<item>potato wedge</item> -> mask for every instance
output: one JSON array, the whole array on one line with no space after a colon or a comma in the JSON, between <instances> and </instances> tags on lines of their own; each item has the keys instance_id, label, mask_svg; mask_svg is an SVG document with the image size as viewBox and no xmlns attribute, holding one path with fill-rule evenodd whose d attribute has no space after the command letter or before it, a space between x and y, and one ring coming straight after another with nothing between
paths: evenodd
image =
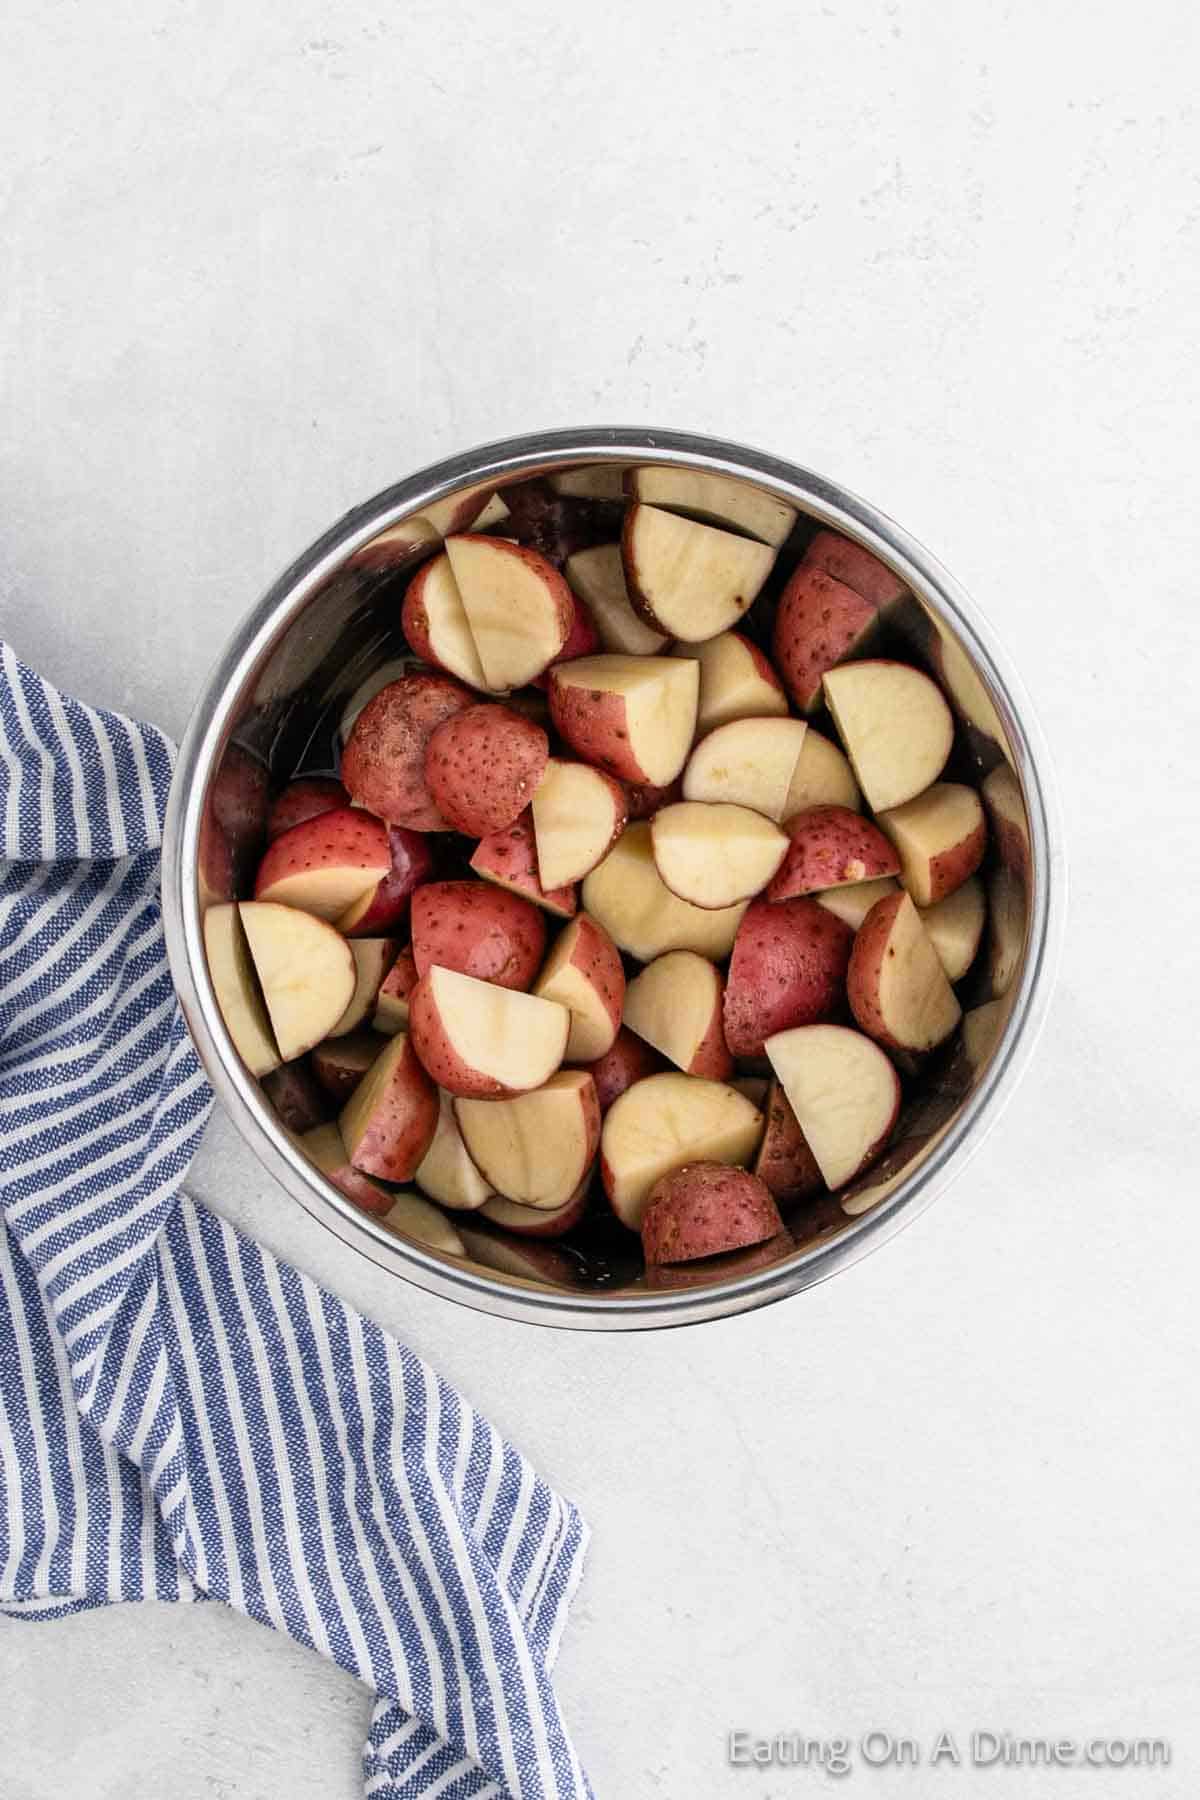
<instances>
[{"instance_id":1,"label":"potato wedge","mask_svg":"<svg viewBox=\"0 0 1200 1800\"><path fill-rule=\"evenodd\" d=\"M569 1030L568 1009L556 1003L496 985L435 965L414 989L410 1002L410 1031L421 1062L437 1084L458 1097L505 1098L543 1086L563 1061Z\"/></svg>"},{"instance_id":2,"label":"potato wedge","mask_svg":"<svg viewBox=\"0 0 1200 1800\"><path fill-rule=\"evenodd\" d=\"M767 1054L828 1189L837 1191L870 1165L885 1147L899 1114L900 1082L892 1062L871 1039L847 1027L824 1024L795 1028L767 1039Z\"/></svg>"},{"instance_id":3,"label":"potato wedge","mask_svg":"<svg viewBox=\"0 0 1200 1800\"><path fill-rule=\"evenodd\" d=\"M628 807L625 791L618 781L589 765L550 758L530 802L541 886L550 890L582 880L604 857L626 824Z\"/></svg>"},{"instance_id":4,"label":"potato wedge","mask_svg":"<svg viewBox=\"0 0 1200 1800\"><path fill-rule=\"evenodd\" d=\"M739 719L713 729L692 751L683 773L683 797L688 800L742 805L760 813L778 825L785 817L807 729L803 721L779 717Z\"/></svg>"},{"instance_id":5,"label":"potato wedge","mask_svg":"<svg viewBox=\"0 0 1200 1800\"><path fill-rule=\"evenodd\" d=\"M855 935L847 976L847 993L855 1019L865 1032L892 1050L921 1054L934 1048L954 1032L962 1011L911 898L903 892L878 901Z\"/></svg>"},{"instance_id":6,"label":"potato wedge","mask_svg":"<svg viewBox=\"0 0 1200 1800\"><path fill-rule=\"evenodd\" d=\"M983 859L987 841L987 828L983 805L975 788L957 783L937 782L913 799L878 814L877 824L895 846L901 861L901 880L918 908L930 907L945 899L975 873ZM880 870L871 873L895 872Z\"/></svg>"},{"instance_id":7,"label":"potato wedge","mask_svg":"<svg viewBox=\"0 0 1200 1800\"><path fill-rule=\"evenodd\" d=\"M327 1037L349 1006L355 987L355 967L349 944L326 922L305 911L272 902L242 902L239 907L240 917L280 1058L286 1062L300 1056Z\"/></svg>"},{"instance_id":8,"label":"potato wedge","mask_svg":"<svg viewBox=\"0 0 1200 1800\"><path fill-rule=\"evenodd\" d=\"M620 948L645 963L672 949L690 949L717 961L728 955L745 909L745 903L718 910L702 909L676 897L664 884L655 865L649 823L639 822L628 825L607 856L585 879L582 892L584 906Z\"/></svg>"},{"instance_id":9,"label":"potato wedge","mask_svg":"<svg viewBox=\"0 0 1200 1800\"><path fill-rule=\"evenodd\" d=\"M635 609L649 626L680 642L701 642L737 624L752 604L775 563L775 548L635 501L627 510L622 539L622 554L627 588Z\"/></svg>"},{"instance_id":10,"label":"potato wedge","mask_svg":"<svg viewBox=\"0 0 1200 1800\"><path fill-rule=\"evenodd\" d=\"M553 1213L567 1205L589 1175L600 1140L600 1114L593 1078L584 1070L561 1070L537 1090L504 1100L456 1099L455 1116L467 1150L478 1169L496 1193L522 1205Z\"/></svg>"},{"instance_id":11,"label":"potato wedge","mask_svg":"<svg viewBox=\"0 0 1200 1800\"><path fill-rule=\"evenodd\" d=\"M651 820L651 844L657 870L666 887L680 899L706 910L724 909L753 897L771 883L788 852L788 838L768 818L746 807L732 804L685 801L661 809Z\"/></svg>"},{"instance_id":12,"label":"potato wedge","mask_svg":"<svg viewBox=\"0 0 1200 1800\"><path fill-rule=\"evenodd\" d=\"M733 1060L726 1044L723 1025L724 980L713 963L692 951L671 951L655 959L630 983L625 993L624 1024L683 1072L713 1080L727 1080L733 1073Z\"/></svg>"},{"instance_id":13,"label":"potato wedge","mask_svg":"<svg viewBox=\"0 0 1200 1800\"><path fill-rule=\"evenodd\" d=\"M687 759L694 733L699 686L699 666L695 661L670 658L606 655L586 658L556 666L551 673L549 692L551 714L558 733L581 758L630 782L663 785L675 779Z\"/></svg>"},{"instance_id":14,"label":"potato wedge","mask_svg":"<svg viewBox=\"0 0 1200 1800\"><path fill-rule=\"evenodd\" d=\"M574 1063L591 1063L611 1049L620 1025L625 991L625 977L620 955L609 934L585 911L565 926L550 952L533 991L539 996L566 1006L571 1022L564 1060Z\"/></svg>"},{"instance_id":15,"label":"potato wedge","mask_svg":"<svg viewBox=\"0 0 1200 1800\"><path fill-rule=\"evenodd\" d=\"M601 1131L601 1169L605 1190L615 1213L631 1229L638 1230L653 1184L663 1175L692 1161L744 1164L754 1154L764 1123L762 1113L731 1086L669 1071L635 1083L609 1107Z\"/></svg>"},{"instance_id":16,"label":"potato wedge","mask_svg":"<svg viewBox=\"0 0 1200 1800\"><path fill-rule=\"evenodd\" d=\"M935 683L921 671L896 661L872 660L847 664L829 671L824 678L824 694L862 791L876 814L913 798L938 779L953 745L953 722L949 707Z\"/></svg>"}]
</instances>

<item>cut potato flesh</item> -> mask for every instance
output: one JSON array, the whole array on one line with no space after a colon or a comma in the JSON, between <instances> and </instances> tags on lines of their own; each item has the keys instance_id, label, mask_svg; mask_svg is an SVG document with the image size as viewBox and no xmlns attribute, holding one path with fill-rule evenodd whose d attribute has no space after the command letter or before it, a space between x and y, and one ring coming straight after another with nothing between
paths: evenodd
<instances>
[{"instance_id":1,"label":"cut potato flesh","mask_svg":"<svg viewBox=\"0 0 1200 1800\"><path fill-rule=\"evenodd\" d=\"M983 782L980 790L992 827L994 843L1001 862L1028 885L1032 863L1028 818L1019 782L1011 768L1002 764L992 771Z\"/></svg>"},{"instance_id":2,"label":"cut potato flesh","mask_svg":"<svg viewBox=\"0 0 1200 1800\"><path fill-rule=\"evenodd\" d=\"M760 892L771 881L787 854L789 839L768 818L742 805L685 801L662 808L650 823L655 864L665 885L678 897L707 910L727 908Z\"/></svg>"},{"instance_id":3,"label":"cut potato flesh","mask_svg":"<svg viewBox=\"0 0 1200 1800\"><path fill-rule=\"evenodd\" d=\"M500 1228L518 1235L537 1238L561 1236L574 1227L587 1213L590 1178L586 1178L562 1206L554 1209L540 1209L518 1203L501 1196L493 1196L481 1210L481 1216Z\"/></svg>"},{"instance_id":4,"label":"cut potato flesh","mask_svg":"<svg viewBox=\"0 0 1200 1800\"><path fill-rule=\"evenodd\" d=\"M511 1278L541 1287L569 1288L575 1284L576 1266L567 1254L554 1245L523 1239L511 1234L477 1228L472 1221L472 1226L462 1226L459 1233L469 1259L480 1266Z\"/></svg>"},{"instance_id":5,"label":"cut potato flesh","mask_svg":"<svg viewBox=\"0 0 1200 1800\"><path fill-rule=\"evenodd\" d=\"M568 708L572 690L581 690L593 697L594 705L616 709L604 723L623 735L644 782L663 787L680 775L694 736L700 672L695 660L614 655L579 658L555 668L553 692L561 693ZM592 745L585 722L575 747L585 756L593 749L605 750L602 736Z\"/></svg>"},{"instance_id":6,"label":"cut potato flesh","mask_svg":"<svg viewBox=\"0 0 1200 1800\"><path fill-rule=\"evenodd\" d=\"M435 1093L406 1033L384 1040L383 1047L347 1100L339 1116L339 1125L349 1159L356 1168L385 1180L407 1181L412 1177L431 1140L436 1124Z\"/></svg>"},{"instance_id":7,"label":"cut potato flesh","mask_svg":"<svg viewBox=\"0 0 1200 1800\"><path fill-rule=\"evenodd\" d=\"M509 1089L526 1090L541 1086L558 1069L565 1051L570 1021L566 1008L554 1002L482 981L435 965L426 976L441 1027L454 1053L466 1067Z\"/></svg>"},{"instance_id":8,"label":"cut potato flesh","mask_svg":"<svg viewBox=\"0 0 1200 1800\"><path fill-rule=\"evenodd\" d=\"M439 1090L439 1115L434 1137L424 1158L416 1170L414 1180L429 1198L455 1210L469 1211L481 1208L493 1195L493 1190L473 1162L462 1139L455 1115L452 1097L444 1090Z\"/></svg>"},{"instance_id":9,"label":"cut potato flesh","mask_svg":"<svg viewBox=\"0 0 1200 1800\"><path fill-rule=\"evenodd\" d=\"M789 788L782 816L784 822L798 812L815 805L840 805L852 810L861 810L861 794L848 759L839 748L810 726L805 734Z\"/></svg>"},{"instance_id":10,"label":"cut potato flesh","mask_svg":"<svg viewBox=\"0 0 1200 1800\"><path fill-rule=\"evenodd\" d=\"M256 891L256 900L275 903L307 912L320 919L332 922L341 918L356 902L373 893L379 882L388 873L389 863L384 861L377 865L337 864L321 868L302 869L281 877Z\"/></svg>"},{"instance_id":11,"label":"cut potato flesh","mask_svg":"<svg viewBox=\"0 0 1200 1800\"><path fill-rule=\"evenodd\" d=\"M847 990L854 1016L863 1029L894 1048L920 1054L934 1048L948 1037L959 1021L962 1011L910 896L905 894L880 902L864 922L855 939L847 976Z\"/></svg>"},{"instance_id":12,"label":"cut potato flesh","mask_svg":"<svg viewBox=\"0 0 1200 1800\"><path fill-rule=\"evenodd\" d=\"M955 782L936 782L915 798L878 815L877 823L894 845L901 859L902 882L918 907L930 907L951 894L977 869L986 845L986 826L982 801L974 788Z\"/></svg>"},{"instance_id":13,"label":"cut potato flesh","mask_svg":"<svg viewBox=\"0 0 1200 1800\"><path fill-rule=\"evenodd\" d=\"M938 634L937 666L946 688L964 719L995 744L1010 763L1011 757L1007 735L991 699L980 677L958 639L947 628L934 624Z\"/></svg>"},{"instance_id":14,"label":"cut potato flesh","mask_svg":"<svg viewBox=\"0 0 1200 1800\"><path fill-rule=\"evenodd\" d=\"M694 657L700 665L700 692L695 731L698 738L720 726L741 718L788 715L788 702L782 687L764 671L765 662L748 640L731 630L703 643L673 647L670 653L678 657Z\"/></svg>"},{"instance_id":15,"label":"cut potato flesh","mask_svg":"<svg viewBox=\"0 0 1200 1800\"><path fill-rule=\"evenodd\" d=\"M210 905L204 916L204 938L209 972L220 1012L237 1052L253 1076L260 1077L278 1068L282 1059L272 1031L236 903Z\"/></svg>"},{"instance_id":16,"label":"cut potato flesh","mask_svg":"<svg viewBox=\"0 0 1200 1800\"><path fill-rule=\"evenodd\" d=\"M818 903L856 931L877 901L897 892L899 884L889 876L879 879L861 882L822 891L814 896Z\"/></svg>"},{"instance_id":17,"label":"cut potato flesh","mask_svg":"<svg viewBox=\"0 0 1200 1800\"><path fill-rule=\"evenodd\" d=\"M623 1018L625 1025L685 1073L692 1071L697 1055L714 1042L718 1052L724 1048L722 1013L724 986L720 973L708 959L689 951L672 951L654 960L630 983L626 991ZM732 1066L726 1059L725 1072Z\"/></svg>"},{"instance_id":18,"label":"cut potato flesh","mask_svg":"<svg viewBox=\"0 0 1200 1800\"><path fill-rule=\"evenodd\" d=\"M550 664L566 643L571 617L570 594L555 568L535 553L497 538L468 535L447 538L446 550L487 686L498 693L527 684Z\"/></svg>"},{"instance_id":19,"label":"cut potato flesh","mask_svg":"<svg viewBox=\"0 0 1200 1800\"><path fill-rule=\"evenodd\" d=\"M478 532L490 529L510 517L510 509L499 493L493 493L481 511L468 528L472 532Z\"/></svg>"},{"instance_id":20,"label":"cut potato flesh","mask_svg":"<svg viewBox=\"0 0 1200 1800\"><path fill-rule=\"evenodd\" d=\"M641 821L628 825L615 845L583 884L583 907L601 924L619 947L645 963L672 949L688 949L718 961L730 954L746 902L717 910L703 909L677 897L664 884L655 865L649 823Z\"/></svg>"},{"instance_id":21,"label":"cut potato flesh","mask_svg":"<svg viewBox=\"0 0 1200 1800\"><path fill-rule=\"evenodd\" d=\"M462 1238L440 1210L418 1195L410 1192L396 1194L392 1207L379 1221L383 1226L398 1235L410 1239L442 1253L462 1257L466 1254Z\"/></svg>"},{"instance_id":22,"label":"cut potato flesh","mask_svg":"<svg viewBox=\"0 0 1200 1800\"><path fill-rule=\"evenodd\" d=\"M624 497L624 472L620 464L597 464L559 472L549 477L549 484L558 494L570 497L619 501Z\"/></svg>"},{"instance_id":23,"label":"cut potato flesh","mask_svg":"<svg viewBox=\"0 0 1200 1800\"><path fill-rule=\"evenodd\" d=\"M564 928L547 958L533 992L566 1007L572 1020L564 1059L576 1063L590 1063L605 1055L613 1045L620 1022L620 1003L623 995L624 974L616 947L593 919L583 913Z\"/></svg>"},{"instance_id":24,"label":"cut potato flesh","mask_svg":"<svg viewBox=\"0 0 1200 1800\"><path fill-rule=\"evenodd\" d=\"M396 956L396 943L388 938L361 938L350 941L350 949L355 963L355 988L346 1010L328 1034L332 1037L344 1036L356 1029L374 1012L380 988Z\"/></svg>"},{"instance_id":25,"label":"cut potato flesh","mask_svg":"<svg viewBox=\"0 0 1200 1800\"><path fill-rule=\"evenodd\" d=\"M737 624L754 601L774 563L776 552L771 547L641 503L629 507L622 542L626 582L635 605L647 621L670 637L687 642L702 642Z\"/></svg>"},{"instance_id":26,"label":"cut potato flesh","mask_svg":"<svg viewBox=\"0 0 1200 1800\"><path fill-rule=\"evenodd\" d=\"M616 1215L631 1229L638 1230L652 1187L661 1176L691 1161L745 1164L755 1151L764 1123L762 1112L730 1085L669 1071L646 1078L625 1091L607 1111L601 1136L602 1170L606 1190Z\"/></svg>"},{"instance_id":27,"label":"cut potato flesh","mask_svg":"<svg viewBox=\"0 0 1200 1800\"><path fill-rule=\"evenodd\" d=\"M833 1191L846 1184L881 1151L896 1121L901 1093L897 1073L885 1053L864 1034L836 1025L811 1025L779 1033L765 1042L768 1056L827 1186Z\"/></svg>"},{"instance_id":28,"label":"cut potato flesh","mask_svg":"<svg viewBox=\"0 0 1200 1800\"><path fill-rule=\"evenodd\" d=\"M984 1068L999 1040L1012 1010L1011 994L987 1002L965 1013L962 1024L962 1046L970 1069L977 1074Z\"/></svg>"},{"instance_id":29,"label":"cut potato flesh","mask_svg":"<svg viewBox=\"0 0 1200 1800\"><path fill-rule=\"evenodd\" d=\"M355 963L348 943L329 924L312 915L275 902L241 902L240 915L280 1056L285 1062L296 1058L328 1036L347 1008L355 988Z\"/></svg>"},{"instance_id":30,"label":"cut potato flesh","mask_svg":"<svg viewBox=\"0 0 1200 1800\"><path fill-rule=\"evenodd\" d=\"M948 706L936 684L922 672L906 664L881 660L869 660L845 664L826 673L823 680L825 697L861 787L872 809L876 812L899 805L922 792L939 778L953 743L953 720Z\"/></svg>"},{"instance_id":31,"label":"cut potato flesh","mask_svg":"<svg viewBox=\"0 0 1200 1800\"><path fill-rule=\"evenodd\" d=\"M560 1071L538 1090L506 1100L457 1099L455 1109L459 1128L473 1161L496 1192L520 1204L547 1211L561 1208L573 1197L589 1171L599 1140L599 1111L593 1078L585 1071Z\"/></svg>"},{"instance_id":32,"label":"cut potato flesh","mask_svg":"<svg viewBox=\"0 0 1200 1800\"><path fill-rule=\"evenodd\" d=\"M611 779L587 765L550 758L532 798L531 809L537 848L539 878L543 889L552 890L581 880L606 854L624 822L625 804L622 791Z\"/></svg>"},{"instance_id":33,"label":"cut potato flesh","mask_svg":"<svg viewBox=\"0 0 1200 1800\"><path fill-rule=\"evenodd\" d=\"M795 509L783 501L738 478L692 469L655 465L631 470L626 478L627 492L635 499L740 531L775 549L788 537L797 517Z\"/></svg>"},{"instance_id":34,"label":"cut potato flesh","mask_svg":"<svg viewBox=\"0 0 1200 1800\"><path fill-rule=\"evenodd\" d=\"M988 885L988 911L989 923L988 970L992 996L999 999L1011 986L1021 962L1024 946L1027 918L1026 900L1022 883L1008 868L998 867L992 872Z\"/></svg>"},{"instance_id":35,"label":"cut potato flesh","mask_svg":"<svg viewBox=\"0 0 1200 1800\"><path fill-rule=\"evenodd\" d=\"M803 721L786 718L753 718L733 721L712 731L694 750L683 773L683 793L686 800L729 803L748 807L778 824L786 815L792 786L808 728Z\"/></svg>"},{"instance_id":36,"label":"cut potato flesh","mask_svg":"<svg viewBox=\"0 0 1200 1800\"><path fill-rule=\"evenodd\" d=\"M486 689L488 685L448 554L442 553L414 578L419 584L419 598L426 617L431 653L441 667L474 688Z\"/></svg>"},{"instance_id":37,"label":"cut potato flesh","mask_svg":"<svg viewBox=\"0 0 1200 1800\"><path fill-rule=\"evenodd\" d=\"M978 950L986 919L986 905L982 885L976 877L971 877L945 899L926 909L919 909L925 930L950 982L957 982L966 974Z\"/></svg>"},{"instance_id":38,"label":"cut potato flesh","mask_svg":"<svg viewBox=\"0 0 1200 1800\"><path fill-rule=\"evenodd\" d=\"M667 638L647 625L636 613L629 598L619 544L602 544L577 551L567 558L564 571L571 588L588 606L603 648L609 652L652 656L668 642Z\"/></svg>"}]
</instances>

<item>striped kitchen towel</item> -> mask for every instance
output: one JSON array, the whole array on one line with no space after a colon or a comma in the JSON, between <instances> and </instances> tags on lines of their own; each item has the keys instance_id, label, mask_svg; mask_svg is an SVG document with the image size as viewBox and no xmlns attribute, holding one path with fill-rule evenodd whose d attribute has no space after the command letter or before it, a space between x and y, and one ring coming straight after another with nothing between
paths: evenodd
<instances>
[{"instance_id":1,"label":"striped kitchen towel","mask_svg":"<svg viewBox=\"0 0 1200 1800\"><path fill-rule=\"evenodd\" d=\"M38 1620L117 1600L216 1597L324 1654L371 1686L378 1697L363 1760L366 1794L398 1800L465 1800L466 1795L575 1800L590 1792L557 1703L550 1676L587 1543L581 1516L411 1351L179 1191L212 1101L171 989L160 919L158 852L174 748L158 731L64 697L0 645L0 1355L0 1613Z\"/></svg>"}]
</instances>

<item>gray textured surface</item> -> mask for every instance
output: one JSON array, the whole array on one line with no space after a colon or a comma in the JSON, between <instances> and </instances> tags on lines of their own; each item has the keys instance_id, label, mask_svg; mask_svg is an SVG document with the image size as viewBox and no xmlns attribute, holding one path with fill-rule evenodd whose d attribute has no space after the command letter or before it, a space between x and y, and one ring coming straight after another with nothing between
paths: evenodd
<instances>
[{"instance_id":1,"label":"gray textured surface","mask_svg":"<svg viewBox=\"0 0 1200 1800\"><path fill-rule=\"evenodd\" d=\"M534 425L620 421L705 428L790 454L864 492L927 540L978 598L1028 676L1059 760L1075 885L1060 997L1033 1073L959 1188L877 1258L786 1307L682 1336L591 1341L487 1322L390 1283L294 1210L218 1121L194 1171L194 1189L403 1334L495 1417L588 1512L596 1541L561 1663L563 1694L600 1796L776 1800L822 1780L725 1769L726 1727L1136 1733L1173 1738L1168 1773L855 1772L854 1791L1066 1800L1197 1792L1196 1261L1195 827L1197 362L1196 14L1191 6L836 4L651 0L637 9L471 4L74 5L14 0L0 73L0 623L22 653L66 686L181 729L194 690L238 615L293 552L356 499L453 448ZM0 1794L5 1799L352 1800L367 1696L312 1657L208 1607L117 1611L50 1627L0 1625Z\"/></svg>"}]
</instances>

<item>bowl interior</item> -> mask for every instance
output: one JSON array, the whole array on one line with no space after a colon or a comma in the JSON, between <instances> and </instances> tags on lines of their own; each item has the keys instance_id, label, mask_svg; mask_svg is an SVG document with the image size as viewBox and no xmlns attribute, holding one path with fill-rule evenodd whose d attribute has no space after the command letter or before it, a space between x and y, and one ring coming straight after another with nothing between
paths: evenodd
<instances>
[{"instance_id":1,"label":"bowl interior","mask_svg":"<svg viewBox=\"0 0 1200 1800\"><path fill-rule=\"evenodd\" d=\"M441 483L416 509L383 497L336 528L270 595L269 625L223 691L193 810L192 856L180 859L194 890L183 903L198 918L211 900L249 893L269 797L296 775L334 772L347 727L366 698L413 658L400 627L401 598L415 568L438 551L444 533L475 527L530 543L560 565L575 550L616 540L633 472L659 466L654 450L640 456L548 454L492 476ZM920 1174L985 1084L1024 982L1038 859L1029 815L1029 752L1009 699L970 632L911 555L909 540L856 503L845 505L815 478L732 475L725 460L722 478L777 510L781 496L795 513L767 584L739 628L769 653L774 610L781 590L815 532L828 524L865 544L903 576L908 592L888 615L877 650L917 664L939 682L956 718L956 740L944 778L982 785L990 818L989 850L981 873L990 912L978 953L957 989L965 1016L951 1042L922 1063L901 1069L906 1098L890 1147L876 1166L840 1194L798 1204L785 1217L795 1245L768 1274L748 1260L696 1265L669 1277L673 1295L704 1295L721 1311L734 1290L784 1291L811 1278L826 1248L860 1236L875 1217L901 1208ZM518 1297L570 1285L571 1303L591 1310L616 1304L626 1318L643 1306L661 1311L667 1290L647 1287L636 1240L601 1204L560 1246L568 1265L547 1258L543 1269L474 1244L491 1266L474 1266L475 1288ZM455 1261L394 1236L355 1211L315 1167L302 1163L303 1201L371 1254L430 1287ZM243 1069L210 1003L198 1038L211 1068L214 1053L264 1138L289 1160L294 1192L301 1163L264 1093ZM440 846L444 874L464 873L472 844L449 835ZM720 491L694 494L696 517L730 527ZM705 458L679 449L663 451L663 468L701 468ZM211 846L233 850L225 868L212 867ZM818 714L815 727L837 740L831 720Z\"/></svg>"}]
</instances>

